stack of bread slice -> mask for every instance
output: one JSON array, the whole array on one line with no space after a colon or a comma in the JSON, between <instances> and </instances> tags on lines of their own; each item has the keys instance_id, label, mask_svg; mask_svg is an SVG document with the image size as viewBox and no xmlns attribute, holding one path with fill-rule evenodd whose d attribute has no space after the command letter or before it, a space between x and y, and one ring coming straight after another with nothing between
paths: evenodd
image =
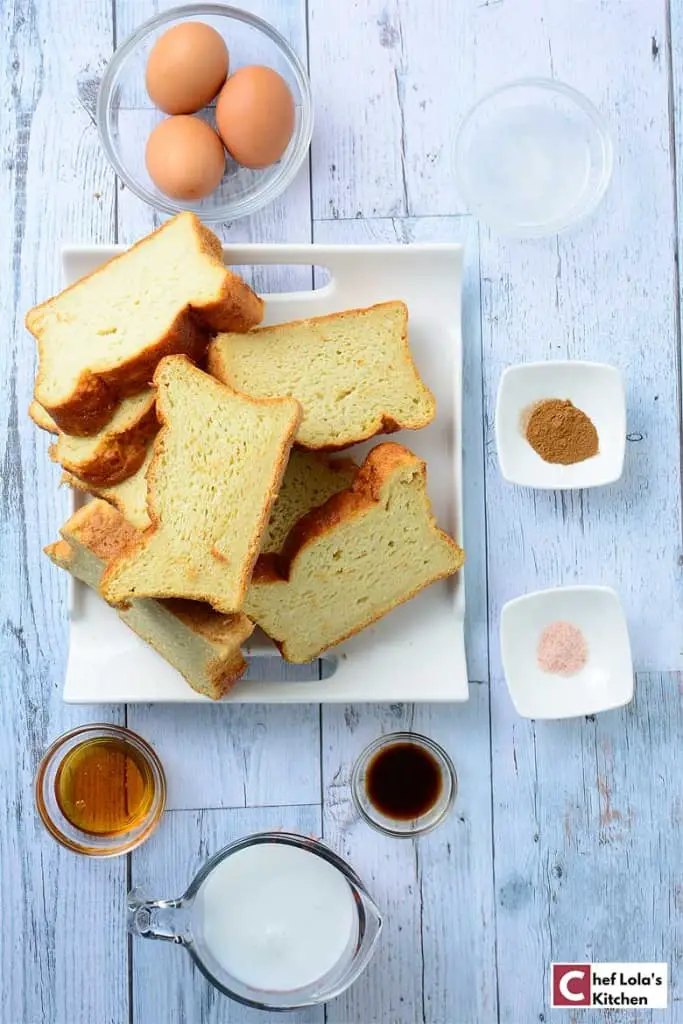
<instances>
[{"instance_id":1,"label":"stack of bread slice","mask_svg":"<svg viewBox=\"0 0 683 1024\"><path fill-rule=\"evenodd\" d=\"M224 616L205 604L180 599L164 601L134 599L119 608L117 613L127 625L178 670L196 691L214 699L222 697L242 675L247 666L240 648L254 630L252 622L242 612ZM76 579L97 590L107 565L136 540L138 533L113 506L99 498L78 510L61 529L62 539L44 549L55 564L69 571Z\"/></svg>"},{"instance_id":2,"label":"stack of bread slice","mask_svg":"<svg viewBox=\"0 0 683 1024\"><path fill-rule=\"evenodd\" d=\"M435 402L412 361L407 336L408 311L401 301L261 329L263 303L239 277L224 266L220 241L191 214L183 214L27 315L27 325L38 341L39 364L31 415L38 426L57 435L49 454L64 468L63 480L94 497L61 528L62 539L45 549L50 558L113 605L124 622L172 664L196 691L217 700L242 676L246 666L241 647L257 624L278 646L285 659L304 663L370 624L431 583L459 570L464 552L435 523L427 495L425 464L402 445L381 442L363 460L327 455L382 433L425 427L435 416Z\"/></svg>"}]
</instances>

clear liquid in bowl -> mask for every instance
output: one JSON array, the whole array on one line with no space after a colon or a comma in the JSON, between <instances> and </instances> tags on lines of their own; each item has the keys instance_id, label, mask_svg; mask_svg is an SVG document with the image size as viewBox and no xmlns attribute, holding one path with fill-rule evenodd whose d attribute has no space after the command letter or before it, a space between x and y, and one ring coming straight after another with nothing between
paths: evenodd
<instances>
[{"instance_id":1,"label":"clear liquid in bowl","mask_svg":"<svg viewBox=\"0 0 683 1024\"><path fill-rule=\"evenodd\" d=\"M503 111L491 118L474 141L470 154L472 175L477 179L481 203L492 211L499 218L530 226L550 223L563 217L580 202L585 190L590 170L590 150L581 125L561 111L529 106Z\"/></svg>"}]
</instances>

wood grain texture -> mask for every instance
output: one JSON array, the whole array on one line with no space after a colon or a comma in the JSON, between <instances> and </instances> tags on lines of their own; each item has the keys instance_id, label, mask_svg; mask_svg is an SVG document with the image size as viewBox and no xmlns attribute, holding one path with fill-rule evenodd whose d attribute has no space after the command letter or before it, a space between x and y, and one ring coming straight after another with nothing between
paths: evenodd
<instances>
[{"instance_id":1,"label":"wood grain texture","mask_svg":"<svg viewBox=\"0 0 683 1024\"><path fill-rule=\"evenodd\" d=\"M662 57L668 65L670 90L669 97L669 122L671 141L672 174L674 191L674 203L673 212L675 239L675 247L676 323L678 362L679 392L683 387L681 376L682 347L683 293L681 286L680 255L683 245L683 225L682 221L683 201L683 0L669 0L669 29L664 50L657 42L657 58Z\"/></svg>"},{"instance_id":2,"label":"wood grain texture","mask_svg":"<svg viewBox=\"0 0 683 1024\"><path fill-rule=\"evenodd\" d=\"M214 707L204 705L168 706L131 705L128 710L128 725L148 738L157 751L168 775L168 808L235 807L294 804L320 804L319 707L313 705L225 705Z\"/></svg>"},{"instance_id":3,"label":"wood grain texture","mask_svg":"<svg viewBox=\"0 0 683 1024\"><path fill-rule=\"evenodd\" d=\"M683 683L674 675L639 675L633 704L624 709L580 720L535 723L518 719L500 681L492 684L494 828L498 961L501 1021L548 1020L548 980L550 961L667 961L670 965L669 1021L682 1021L683 911L679 841L683 810L683 770L680 737L683 726ZM604 1021L603 1013L584 1011L580 1021ZM638 1021L651 1018L643 1011Z\"/></svg>"},{"instance_id":4,"label":"wood grain texture","mask_svg":"<svg viewBox=\"0 0 683 1024\"><path fill-rule=\"evenodd\" d=\"M509 64L511 34L524 41L525 69L579 85L607 117L615 142L614 179L602 205L589 221L566 235L533 243L503 242L484 230L481 245L487 471L490 627L495 632L502 604L514 595L543 586L575 582L613 584L625 603L637 669L674 670L683 664L681 637L682 598L678 372L674 293L675 282L666 67L652 55L652 40L666 40L664 4L607 3L583 6L580 20L570 4L535 4L519 9L504 3L488 10L485 33L475 36L475 47L502 71ZM613 487L561 494L529 491L505 484L498 471L492 434L496 392L502 368L517 361L566 357L605 360L621 369L626 382L628 439L623 480ZM497 644L492 644L492 675L501 675Z\"/></svg>"},{"instance_id":5,"label":"wood grain texture","mask_svg":"<svg viewBox=\"0 0 683 1024\"><path fill-rule=\"evenodd\" d=\"M65 654L64 585L40 551L54 537L66 505L57 488L57 473L47 457L46 441L27 418L35 365L34 342L22 328L25 309L58 289L60 283L59 246L64 239L111 241L113 190L93 125L78 100L77 71L100 65L111 44L111 9L105 4L88 4L76 19L66 19L60 3L44 0L0 5L2 103L0 107L0 188L3 198L3 242L0 246L0 303L6 332L0 350L0 570L3 582L0 598L0 715L4 726L0 758L0 867L2 1019L12 1024L83 1020L120 1024L128 1015L126 948L118 940L126 871L125 860L88 863L58 848L38 823L33 806L32 783L38 760L51 740L66 728L94 717L91 708L64 708L61 699ZM120 722L122 709L98 709L96 717Z\"/></svg>"},{"instance_id":6,"label":"wood grain texture","mask_svg":"<svg viewBox=\"0 0 683 1024\"><path fill-rule=\"evenodd\" d=\"M205 861L230 842L251 833L280 829L318 837L320 833L320 807L291 807L286 808L180 811L167 813L157 833L137 854L133 867L132 884L143 888L151 898L173 898L182 894ZM183 950L170 943L134 938L132 951L133 963L133 1008L135 1021L172 1024L255 1024L268 1019L265 1013L232 1002L210 986ZM324 1010L320 1007L286 1014L286 1020L295 1024L323 1024Z\"/></svg>"},{"instance_id":7,"label":"wood grain texture","mask_svg":"<svg viewBox=\"0 0 683 1024\"><path fill-rule=\"evenodd\" d=\"M478 12L474 4L454 3L449 0L431 0L427 6L404 0L357 0L344 4L331 4L325 0L310 0L310 67L319 122L313 142L313 209L315 219L444 214L463 211L455 196L453 173L453 143L459 121L472 100L474 51L471 38ZM344 103L338 100L343 89Z\"/></svg>"},{"instance_id":8,"label":"wood grain texture","mask_svg":"<svg viewBox=\"0 0 683 1024\"><path fill-rule=\"evenodd\" d=\"M327 1008L327 1021L340 1023L377 1021L398 1024L482 1023L497 1020L493 886L491 867L491 820L489 764L489 687L474 683L467 705L323 706L323 837L359 871L386 917L380 945L367 971L348 992ZM406 730L423 733L441 743L453 759L458 778L456 805L447 820L432 833L415 840L389 838L375 832L358 817L351 801L349 783L353 764L366 745L382 733Z\"/></svg>"},{"instance_id":9,"label":"wood grain texture","mask_svg":"<svg viewBox=\"0 0 683 1024\"><path fill-rule=\"evenodd\" d=\"M516 718L502 683L496 636L501 603L525 589L560 582L613 582L627 605L638 666L654 670L681 668L680 378L680 289L674 255L679 251L683 118L683 0L664 1L484 0L480 2L245 0L243 5L273 22L310 61L317 115L310 184L307 167L284 197L257 217L222 228L225 239L309 241L312 197L317 241L419 240L475 235L454 184L453 141L462 113L486 90L523 74L553 75L585 91L608 117L615 141L615 173L606 199L591 221L562 238L518 245L481 230L483 405L477 375L476 279L465 307L465 335L476 339L465 374L469 653L471 675L488 679L484 618L488 600L493 685L474 686L470 704L456 708L325 708L323 712L324 836L352 861L384 908L388 924L367 976L326 1011L339 1024L519 1024L547 1019L547 966L552 958L668 959L673 982L669 1012L651 1018L683 1023L680 849L681 810L681 679L673 675L639 675L633 706L590 721L533 724ZM31 785L38 757L55 734L86 719L123 720L123 709L64 708L60 698L65 652L64 582L39 553L67 512L43 438L25 417L34 371L34 349L21 324L25 308L58 288L60 243L130 241L152 228L155 215L113 181L92 122L98 80L114 43L161 6L152 0L115 0L116 28L109 0L88 0L73 18L57 0L11 0L0 5L2 103L0 107L0 187L6 206L0 261L0 306L10 327L0 351L0 571L7 584L0 595L0 708L5 730L0 755L0 969L3 1019L7 1024L169 1022L193 1024L266 1019L213 993L178 949L139 940L133 945L132 1006L128 1006L127 950L122 913L127 882L124 860L91 863L56 849L34 820ZM212 804L220 811L171 810L153 840L134 855L131 878L160 895L179 894L203 859L237 834L278 826L320 832L318 708L134 708L129 720L156 744L168 766L173 807ZM603 359L621 367L628 385L629 438L625 479L615 488L556 497L505 487L497 471L492 415L499 374L511 361L564 355ZM353 820L347 783L354 757L377 733L410 725L438 738L454 756L461 792L448 825L415 844L387 841ZM307 268L271 269L252 277L262 290L309 287ZM572 1024L618 1019L584 1012ZM624 1024L650 1019L619 1012ZM260 803L311 805L258 809ZM323 1021L323 1010L297 1019ZM475 519L485 497L486 520Z\"/></svg>"},{"instance_id":10,"label":"wood grain texture","mask_svg":"<svg viewBox=\"0 0 683 1024\"><path fill-rule=\"evenodd\" d=\"M469 678L481 681L488 679L488 648L483 429L481 379L481 319L478 236L477 224L470 217L426 217L319 221L314 223L314 241L320 243L345 244L402 244L452 241L465 245L465 262L463 274L463 412L462 439L464 491L463 495L464 515L466 606L465 634Z\"/></svg>"}]
</instances>

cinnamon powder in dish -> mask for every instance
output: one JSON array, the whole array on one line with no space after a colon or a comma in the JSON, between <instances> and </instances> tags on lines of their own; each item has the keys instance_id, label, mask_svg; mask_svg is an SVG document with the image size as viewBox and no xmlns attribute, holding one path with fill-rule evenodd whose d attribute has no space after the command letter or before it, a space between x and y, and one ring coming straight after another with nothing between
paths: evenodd
<instances>
[{"instance_id":1,"label":"cinnamon powder in dish","mask_svg":"<svg viewBox=\"0 0 683 1024\"><path fill-rule=\"evenodd\" d=\"M547 399L538 403L523 414L521 423L522 429L529 444L543 460L549 463L568 465L584 461L597 455L599 450L599 440L597 431L591 419L568 399Z\"/></svg>"}]
</instances>

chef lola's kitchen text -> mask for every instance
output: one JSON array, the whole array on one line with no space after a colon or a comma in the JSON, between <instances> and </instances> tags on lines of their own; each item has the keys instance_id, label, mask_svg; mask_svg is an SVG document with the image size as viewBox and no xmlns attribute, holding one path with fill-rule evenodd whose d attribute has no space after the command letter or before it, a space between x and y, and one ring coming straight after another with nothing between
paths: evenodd
<instances>
[{"instance_id":1,"label":"chef lola's kitchen text","mask_svg":"<svg viewBox=\"0 0 683 1024\"><path fill-rule=\"evenodd\" d=\"M664 963L585 963L581 964L555 963L551 964L551 1007L633 1007L666 1009L668 1005L668 965Z\"/></svg>"}]
</instances>

